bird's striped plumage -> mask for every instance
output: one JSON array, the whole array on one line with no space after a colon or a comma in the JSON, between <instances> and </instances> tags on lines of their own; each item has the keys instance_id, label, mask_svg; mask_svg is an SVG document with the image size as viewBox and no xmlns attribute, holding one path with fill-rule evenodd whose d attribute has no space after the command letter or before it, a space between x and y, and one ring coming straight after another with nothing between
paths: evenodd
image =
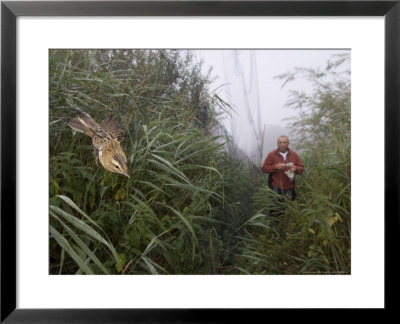
<instances>
[{"instance_id":1,"label":"bird's striped plumage","mask_svg":"<svg viewBox=\"0 0 400 324\"><path fill-rule=\"evenodd\" d=\"M127 167L127 161L126 156L120 144L120 143L123 138L124 132L112 117L105 118L99 125L87 114L76 108L73 108L75 118L67 119L66 122L73 130L84 133L92 138L92 142L95 149L95 154L104 168L112 172L119 173L129 177Z\"/></svg>"}]
</instances>

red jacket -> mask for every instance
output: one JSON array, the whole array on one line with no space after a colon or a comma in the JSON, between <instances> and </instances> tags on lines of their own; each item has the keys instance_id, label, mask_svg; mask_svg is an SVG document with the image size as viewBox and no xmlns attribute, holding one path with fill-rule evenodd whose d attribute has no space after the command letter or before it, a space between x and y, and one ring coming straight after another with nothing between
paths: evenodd
<instances>
[{"instance_id":1,"label":"red jacket","mask_svg":"<svg viewBox=\"0 0 400 324\"><path fill-rule=\"evenodd\" d=\"M283 156L279 154L279 150L277 149L270 152L267 157L263 164L262 169L263 173L272 173L272 177L273 185L281 189L292 189L294 186L294 181L295 180L291 181L284 172L289 170L289 166L279 170L274 167L278 163L287 163L292 162L297 168L295 173L300 174L304 171L304 165L295 151L288 149L288 152L286 156L286 162L283 157Z\"/></svg>"}]
</instances>

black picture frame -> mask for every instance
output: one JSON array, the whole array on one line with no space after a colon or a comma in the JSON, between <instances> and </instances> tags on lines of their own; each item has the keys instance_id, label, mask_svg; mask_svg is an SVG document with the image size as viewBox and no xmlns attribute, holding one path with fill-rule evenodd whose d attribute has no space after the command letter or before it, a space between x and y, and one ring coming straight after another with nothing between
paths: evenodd
<instances>
[{"instance_id":1,"label":"black picture frame","mask_svg":"<svg viewBox=\"0 0 400 324\"><path fill-rule=\"evenodd\" d=\"M395 310L397 305L395 299L399 280L394 265L398 251L400 221L399 220L399 158L400 152L399 141L400 67L400 1L262 1L101 1L37 1L5 1L1 3L1 297L1 322L10 323L129 323L161 323L236 322L242 314L250 319L265 316L265 309L98 309L16 309L16 276L16 192L17 188L16 181L16 128L16 45L17 39L16 20L18 16L384 16L385 22L385 144L384 166L371 166L371 190L379 191L383 189L374 187L374 177L384 177L385 185L385 310ZM368 154L374 154L372 149L366 153L366 164Z\"/></svg>"}]
</instances>

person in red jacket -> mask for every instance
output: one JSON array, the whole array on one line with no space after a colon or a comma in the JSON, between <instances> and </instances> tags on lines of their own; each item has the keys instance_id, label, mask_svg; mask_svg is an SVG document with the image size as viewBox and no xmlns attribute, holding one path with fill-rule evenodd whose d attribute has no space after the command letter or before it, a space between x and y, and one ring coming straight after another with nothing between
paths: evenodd
<instances>
[{"instance_id":1,"label":"person in red jacket","mask_svg":"<svg viewBox=\"0 0 400 324\"><path fill-rule=\"evenodd\" d=\"M295 187L294 177L295 173L300 174L304 171L304 166L301 160L295 151L289 149L289 140L287 136L283 135L278 138L277 143L278 148L270 152L263 164L262 169L263 173L269 173L268 184L270 188L281 196L285 196L293 200L296 198L294 187ZM282 199L278 199L281 201L273 205L270 210L271 221L281 238L284 237L280 224L281 220L279 216L283 215L284 211L284 207L282 204Z\"/></svg>"},{"instance_id":2,"label":"person in red jacket","mask_svg":"<svg viewBox=\"0 0 400 324\"><path fill-rule=\"evenodd\" d=\"M294 174L301 174L304 170L304 166L297 153L289 148L289 140L287 136L283 135L278 138L277 142L278 148L270 152L263 164L262 171L270 174L269 185L274 191L281 195L285 195L294 200L295 196L294 185L295 187Z\"/></svg>"}]
</instances>

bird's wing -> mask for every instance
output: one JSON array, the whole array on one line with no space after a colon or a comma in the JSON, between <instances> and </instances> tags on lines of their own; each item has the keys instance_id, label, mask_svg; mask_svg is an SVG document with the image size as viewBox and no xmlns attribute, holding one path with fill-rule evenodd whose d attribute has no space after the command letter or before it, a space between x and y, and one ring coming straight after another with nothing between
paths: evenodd
<instances>
[{"instance_id":1,"label":"bird's wing","mask_svg":"<svg viewBox=\"0 0 400 324\"><path fill-rule=\"evenodd\" d=\"M101 129L111 135L111 137L115 140L119 142L123 139L124 133L124 132L119 126L115 120L112 117L108 116L102 121L100 125Z\"/></svg>"},{"instance_id":2,"label":"bird's wing","mask_svg":"<svg viewBox=\"0 0 400 324\"><path fill-rule=\"evenodd\" d=\"M76 108L72 108L73 111L75 115L74 118L68 119L67 118L66 122L71 128L75 130L86 134L92 137L92 136L96 134L100 137L107 137L107 133L105 133L99 125L87 114Z\"/></svg>"}]
</instances>

